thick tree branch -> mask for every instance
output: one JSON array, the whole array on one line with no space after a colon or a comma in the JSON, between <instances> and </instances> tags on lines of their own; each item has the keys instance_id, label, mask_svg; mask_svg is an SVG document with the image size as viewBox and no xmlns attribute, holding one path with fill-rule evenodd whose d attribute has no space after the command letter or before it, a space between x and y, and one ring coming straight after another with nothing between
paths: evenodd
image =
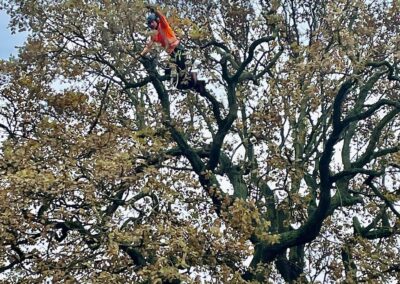
<instances>
[{"instance_id":1,"label":"thick tree branch","mask_svg":"<svg viewBox=\"0 0 400 284\"><path fill-rule=\"evenodd\" d=\"M388 78L389 80L398 81L400 82L400 78L399 76L394 74L395 72L395 67L392 65L387 61L382 61L378 62L368 62L367 61L366 66L368 66L376 68L384 66L387 67L388 71Z\"/></svg>"},{"instance_id":2,"label":"thick tree branch","mask_svg":"<svg viewBox=\"0 0 400 284\"><path fill-rule=\"evenodd\" d=\"M385 99L381 99L383 100L380 100L376 103L372 105L369 109L364 112L359 113L355 115L350 116L343 120L343 124L348 124L355 121L359 121L367 118L371 116L372 115L383 106L387 106L386 105L395 107L396 109L394 110L395 114L396 114L400 112L400 102L397 102Z\"/></svg>"},{"instance_id":3,"label":"thick tree branch","mask_svg":"<svg viewBox=\"0 0 400 284\"><path fill-rule=\"evenodd\" d=\"M142 80L142 81L134 83L129 82L125 84L124 90L125 89L133 89L142 87L146 85L152 81L153 80L149 77L147 77Z\"/></svg>"},{"instance_id":4,"label":"thick tree branch","mask_svg":"<svg viewBox=\"0 0 400 284\"><path fill-rule=\"evenodd\" d=\"M103 93L103 98L102 98L99 110L96 116L94 121L92 123L89 128L87 135L90 135L98 123L100 117L102 113L106 103L108 91L111 83L110 84L110 80L107 84Z\"/></svg>"},{"instance_id":5,"label":"thick tree branch","mask_svg":"<svg viewBox=\"0 0 400 284\"><path fill-rule=\"evenodd\" d=\"M199 94L205 98L211 103L213 112L218 125L221 126L222 126L222 121L220 107L221 109L221 104L214 96L210 94L207 90L203 89Z\"/></svg>"},{"instance_id":6,"label":"thick tree branch","mask_svg":"<svg viewBox=\"0 0 400 284\"><path fill-rule=\"evenodd\" d=\"M10 138L15 138L15 135L13 131L5 125L0 123L0 128L4 129L8 134Z\"/></svg>"},{"instance_id":7,"label":"thick tree branch","mask_svg":"<svg viewBox=\"0 0 400 284\"><path fill-rule=\"evenodd\" d=\"M22 262L28 258L26 256L24 252L16 245L12 244L11 247L11 248L18 256L16 259L7 265L6 266L0 267L0 273L1 273L13 268L15 266L22 263Z\"/></svg>"},{"instance_id":8,"label":"thick tree branch","mask_svg":"<svg viewBox=\"0 0 400 284\"><path fill-rule=\"evenodd\" d=\"M219 183L214 179L209 178L205 171L206 169L205 165L197 153L188 143L183 133L180 132L176 127L172 119L170 112L170 103L168 94L164 86L157 76L151 75L155 73L154 66L145 61L144 64L151 77L153 86L156 90L162 106L164 123L169 130L174 140L178 145L183 154L189 161L194 171L198 176L201 184L211 198L215 207L217 214L219 214L221 210L223 196L221 192L214 187Z\"/></svg>"},{"instance_id":9,"label":"thick tree branch","mask_svg":"<svg viewBox=\"0 0 400 284\"><path fill-rule=\"evenodd\" d=\"M145 266L147 263L146 259L143 256L138 250L128 245L122 244L120 245L119 246L119 250L120 249L126 253L132 260L137 267L135 268L139 268Z\"/></svg>"},{"instance_id":10,"label":"thick tree branch","mask_svg":"<svg viewBox=\"0 0 400 284\"><path fill-rule=\"evenodd\" d=\"M331 179L332 183L336 182L341 179L346 178L353 177L358 174L363 174L368 175L374 177L381 176L382 174L382 172L373 170L370 170L362 168L350 168L350 169L342 171L338 173L331 177Z\"/></svg>"},{"instance_id":11,"label":"thick tree branch","mask_svg":"<svg viewBox=\"0 0 400 284\"><path fill-rule=\"evenodd\" d=\"M389 237L393 235L394 234L398 233L398 228L396 232L396 227L393 228L386 224L382 221L382 225L381 227L377 227L378 223L380 220L384 220L386 213L386 207L382 207L380 212L371 222L368 226L364 227L362 227L357 217L353 217L353 222L354 234L370 240Z\"/></svg>"},{"instance_id":12,"label":"thick tree branch","mask_svg":"<svg viewBox=\"0 0 400 284\"><path fill-rule=\"evenodd\" d=\"M221 169L223 173L226 173L234 189L234 197L245 199L248 197L248 191L247 186L243 178L243 171L240 166L236 165L233 164L231 160L225 153L221 152L220 157L220 159Z\"/></svg>"},{"instance_id":13,"label":"thick tree branch","mask_svg":"<svg viewBox=\"0 0 400 284\"><path fill-rule=\"evenodd\" d=\"M238 105L236 99L236 87L233 83L228 86L228 94L229 112L225 119L221 123L211 145L210 157L209 161L207 165L207 169L212 171L217 167L223 142L225 137L229 131L233 123L237 117Z\"/></svg>"},{"instance_id":14,"label":"thick tree branch","mask_svg":"<svg viewBox=\"0 0 400 284\"><path fill-rule=\"evenodd\" d=\"M350 245L351 244L345 244L341 249L341 253L343 264L345 269L346 277L349 281L354 281L354 283L357 283L357 267L354 261L352 253L352 249Z\"/></svg>"},{"instance_id":15,"label":"thick tree branch","mask_svg":"<svg viewBox=\"0 0 400 284\"><path fill-rule=\"evenodd\" d=\"M226 53L230 53L230 49L224 44L221 42L215 41L217 40L213 40L205 44L200 47L202 49L204 49L211 46L215 46L220 48L224 50Z\"/></svg>"},{"instance_id":16,"label":"thick tree branch","mask_svg":"<svg viewBox=\"0 0 400 284\"><path fill-rule=\"evenodd\" d=\"M253 59L255 50L260 44L274 40L276 38L275 34L274 36L263 37L257 40L256 40L250 45L247 58L244 61L234 75L230 79L231 82L237 82L245 69L250 63Z\"/></svg>"},{"instance_id":17,"label":"thick tree branch","mask_svg":"<svg viewBox=\"0 0 400 284\"><path fill-rule=\"evenodd\" d=\"M341 106L355 80L349 79L342 84L335 98L333 109L332 120L333 130L326 143L319 162L320 186L320 198L318 206L308 219L299 229L282 233L278 235L279 241L274 244L270 244L264 241L256 239L255 252L251 265L256 266L260 261L265 262L270 262L280 253L286 248L301 245L311 241L317 236L326 217L329 212L331 197L330 191L332 186L332 182L330 174L330 164L334 149L334 147L339 140L342 132L345 128L341 121Z\"/></svg>"}]
</instances>

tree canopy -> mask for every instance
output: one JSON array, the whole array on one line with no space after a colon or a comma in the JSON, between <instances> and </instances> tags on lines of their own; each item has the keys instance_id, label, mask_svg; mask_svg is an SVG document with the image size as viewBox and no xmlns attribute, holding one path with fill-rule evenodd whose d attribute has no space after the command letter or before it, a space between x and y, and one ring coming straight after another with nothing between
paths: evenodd
<instances>
[{"instance_id":1,"label":"tree canopy","mask_svg":"<svg viewBox=\"0 0 400 284\"><path fill-rule=\"evenodd\" d=\"M390 282L400 278L400 74L400 9L398 1L339 0L335 1L285 0L258 1L222 0L155 1L163 11L198 67L201 77L207 82L204 91L180 90L174 87L160 67L165 58L160 49L145 58L137 57L147 40L145 2L136 0L0 0L0 7L11 15L10 27L15 31L28 30L29 36L16 57L0 61L0 278L12 283L92 283L267 283Z\"/></svg>"}]
</instances>

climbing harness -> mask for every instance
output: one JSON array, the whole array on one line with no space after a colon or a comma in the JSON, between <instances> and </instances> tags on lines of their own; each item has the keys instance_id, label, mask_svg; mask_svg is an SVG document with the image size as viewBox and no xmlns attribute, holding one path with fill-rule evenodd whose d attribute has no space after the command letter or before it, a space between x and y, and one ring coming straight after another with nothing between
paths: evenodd
<instances>
[{"instance_id":1,"label":"climbing harness","mask_svg":"<svg viewBox=\"0 0 400 284\"><path fill-rule=\"evenodd\" d=\"M175 88L179 88L179 86L186 86L189 84L192 65L190 61L187 58L186 52L183 46L179 44L175 49L171 55L170 65L171 69L171 83Z\"/></svg>"},{"instance_id":2,"label":"climbing harness","mask_svg":"<svg viewBox=\"0 0 400 284\"><path fill-rule=\"evenodd\" d=\"M174 88L178 88L177 87L179 83L179 73L177 69L178 69L176 64L172 62L170 62L170 67L169 67L171 71L170 76L170 83Z\"/></svg>"}]
</instances>

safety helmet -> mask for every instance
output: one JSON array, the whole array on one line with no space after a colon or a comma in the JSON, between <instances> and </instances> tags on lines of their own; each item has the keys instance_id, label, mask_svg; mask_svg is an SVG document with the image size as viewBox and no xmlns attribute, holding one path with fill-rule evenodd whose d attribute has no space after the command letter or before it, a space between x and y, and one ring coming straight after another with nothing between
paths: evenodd
<instances>
[{"instance_id":1,"label":"safety helmet","mask_svg":"<svg viewBox=\"0 0 400 284\"><path fill-rule=\"evenodd\" d=\"M150 23L153 21L158 21L159 17L154 13L150 13L147 18L147 24L150 28Z\"/></svg>"}]
</instances>

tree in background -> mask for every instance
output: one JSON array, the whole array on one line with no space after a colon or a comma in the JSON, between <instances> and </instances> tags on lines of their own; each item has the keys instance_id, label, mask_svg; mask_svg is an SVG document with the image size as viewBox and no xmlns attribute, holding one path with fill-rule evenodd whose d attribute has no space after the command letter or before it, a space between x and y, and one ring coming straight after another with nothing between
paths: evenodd
<instances>
[{"instance_id":1,"label":"tree in background","mask_svg":"<svg viewBox=\"0 0 400 284\"><path fill-rule=\"evenodd\" d=\"M397 1L239 1L162 1L162 8L199 65L207 86L200 92L175 90L159 67L162 56L157 55L138 61L137 56L146 42L144 3L140 1L48 0L0 1L0 8L8 10L13 30L30 30L30 36L17 57L1 62L0 113L1 148L0 229L0 275L10 283L39 283L48 280L58 283L121 283L125 282L146 283L250 283L387 282L400 278L399 245L400 124L399 65L399 7Z\"/></svg>"}]
</instances>

